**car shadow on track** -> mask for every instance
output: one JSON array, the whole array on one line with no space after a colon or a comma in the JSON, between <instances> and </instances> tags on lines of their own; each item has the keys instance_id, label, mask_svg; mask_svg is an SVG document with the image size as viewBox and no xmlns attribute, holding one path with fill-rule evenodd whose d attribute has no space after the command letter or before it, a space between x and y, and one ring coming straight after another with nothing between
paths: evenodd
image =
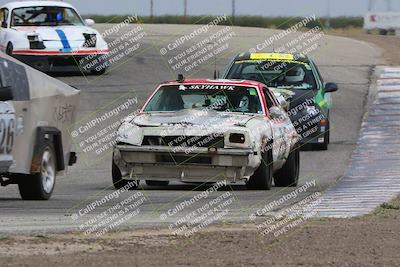
<instances>
[{"instance_id":1,"label":"car shadow on track","mask_svg":"<svg viewBox=\"0 0 400 267\"><path fill-rule=\"evenodd\" d=\"M48 75L54 78L67 77L79 77L94 76L98 76L107 75L105 74L101 74L101 75L93 73L83 73L79 71L75 71L71 72L55 72L45 73Z\"/></svg>"},{"instance_id":2,"label":"car shadow on track","mask_svg":"<svg viewBox=\"0 0 400 267\"><path fill-rule=\"evenodd\" d=\"M5 202L18 201L22 201L21 198L0 198L0 202Z\"/></svg>"},{"instance_id":3,"label":"car shadow on track","mask_svg":"<svg viewBox=\"0 0 400 267\"><path fill-rule=\"evenodd\" d=\"M186 184L176 183L178 184L173 184L166 186L152 186L144 185L144 184L139 186L138 191L144 190L145 191L161 191L159 190L166 191L203 191L207 190L211 188L215 185L215 183L201 184L197 184L189 183L191 184ZM218 191L242 191L247 190L246 185L244 184L235 184L233 185L229 185L218 188L217 192Z\"/></svg>"}]
</instances>

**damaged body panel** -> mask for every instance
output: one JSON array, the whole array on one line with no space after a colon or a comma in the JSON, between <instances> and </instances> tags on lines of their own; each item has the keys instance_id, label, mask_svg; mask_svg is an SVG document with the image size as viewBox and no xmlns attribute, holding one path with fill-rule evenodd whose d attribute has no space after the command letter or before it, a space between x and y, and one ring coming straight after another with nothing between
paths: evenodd
<instances>
[{"instance_id":1,"label":"damaged body panel","mask_svg":"<svg viewBox=\"0 0 400 267\"><path fill-rule=\"evenodd\" d=\"M145 180L156 181L175 180L183 182L215 182L223 180L234 182L241 180L250 180L263 163L263 155L269 154L271 172L279 171L285 164L286 160L297 143L298 136L287 115L270 92L266 95L267 91L261 84L253 82L193 80L180 83L173 82L161 85L145 104L140 114L126 119L119 129L117 144L114 148L113 159L114 180ZM270 115L270 109L275 113Z\"/></svg>"}]
</instances>

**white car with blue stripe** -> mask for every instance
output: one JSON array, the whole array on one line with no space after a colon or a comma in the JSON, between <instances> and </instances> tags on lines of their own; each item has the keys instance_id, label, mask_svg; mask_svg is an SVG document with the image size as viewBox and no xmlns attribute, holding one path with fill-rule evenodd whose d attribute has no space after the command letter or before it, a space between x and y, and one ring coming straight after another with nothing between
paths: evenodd
<instances>
[{"instance_id":1,"label":"white car with blue stripe","mask_svg":"<svg viewBox=\"0 0 400 267\"><path fill-rule=\"evenodd\" d=\"M90 27L95 22L91 19L83 20L74 7L68 3L57 1L19 1L6 4L0 8L0 20L1 24L0 33L0 50L20 60L37 69L45 72L64 71L75 71L90 72L99 74L104 73L109 50L108 46L101 34L96 30Z\"/></svg>"}]
</instances>

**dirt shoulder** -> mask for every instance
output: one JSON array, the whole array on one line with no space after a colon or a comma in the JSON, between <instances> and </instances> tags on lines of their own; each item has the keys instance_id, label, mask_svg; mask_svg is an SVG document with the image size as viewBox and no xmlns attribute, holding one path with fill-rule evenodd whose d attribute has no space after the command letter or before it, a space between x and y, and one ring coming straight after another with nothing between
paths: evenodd
<instances>
[{"instance_id":1,"label":"dirt shoulder","mask_svg":"<svg viewBox=\"0 0 400 267\"><path fill-rule=\"evenodd\" d=\"M387 63L387 65L396 65L396 66L400 65L400 51L399 53L400 45L400 36L385 36L374 34L367 34L363 31L358 29L352 30L337 30L328 32L329 34L334 35L346 37L374 44L383 49L383 57Z\"/></svg>"},{"instance_id":2,"label":"dirt shoulder","mask_svg":"<svg viewBox=\"0 0 400 267\"><path fill-rule=\"evenodd\" d=\"M109 266L118 263L118 266L303 266L400 266L400 199L380 208L373 214L361 218L349 219L333 219L311 220L298 226L281 236L268 235L264 236L252 225L211 227L190 237L171 235L167 230L141 230L133 232L121 232L109 234L100 238L87 238L80 234L70 234L22 237L10 237L4 236L0 238L0 266Z\"/></svg>"}]
</instances>

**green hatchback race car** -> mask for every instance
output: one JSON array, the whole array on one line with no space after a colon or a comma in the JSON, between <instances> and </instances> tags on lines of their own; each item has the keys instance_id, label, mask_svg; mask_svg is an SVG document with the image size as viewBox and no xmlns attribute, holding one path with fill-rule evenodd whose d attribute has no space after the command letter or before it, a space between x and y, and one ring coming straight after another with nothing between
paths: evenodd
<instances>
[{"instance_id":1,"label":"green hatchback race car","mask_svg":"<svg viewBox=\"0 0 400 267\"><path fill-rule=\"evenodd\" d=\"M299 135L301 135L301 144L316 150L327 150L330 140L330 122L329 117L330 109L332 104L331 93L338 90L337 84L333 83L324 83L323 79L315 63L308 57L301 54L269 53L241 53L235 57L229 65L223 76L224 79L230 79L251 80L263 83L277 95L283 96L288 101L288 113Z\"/></svg>"}]
</instances>

